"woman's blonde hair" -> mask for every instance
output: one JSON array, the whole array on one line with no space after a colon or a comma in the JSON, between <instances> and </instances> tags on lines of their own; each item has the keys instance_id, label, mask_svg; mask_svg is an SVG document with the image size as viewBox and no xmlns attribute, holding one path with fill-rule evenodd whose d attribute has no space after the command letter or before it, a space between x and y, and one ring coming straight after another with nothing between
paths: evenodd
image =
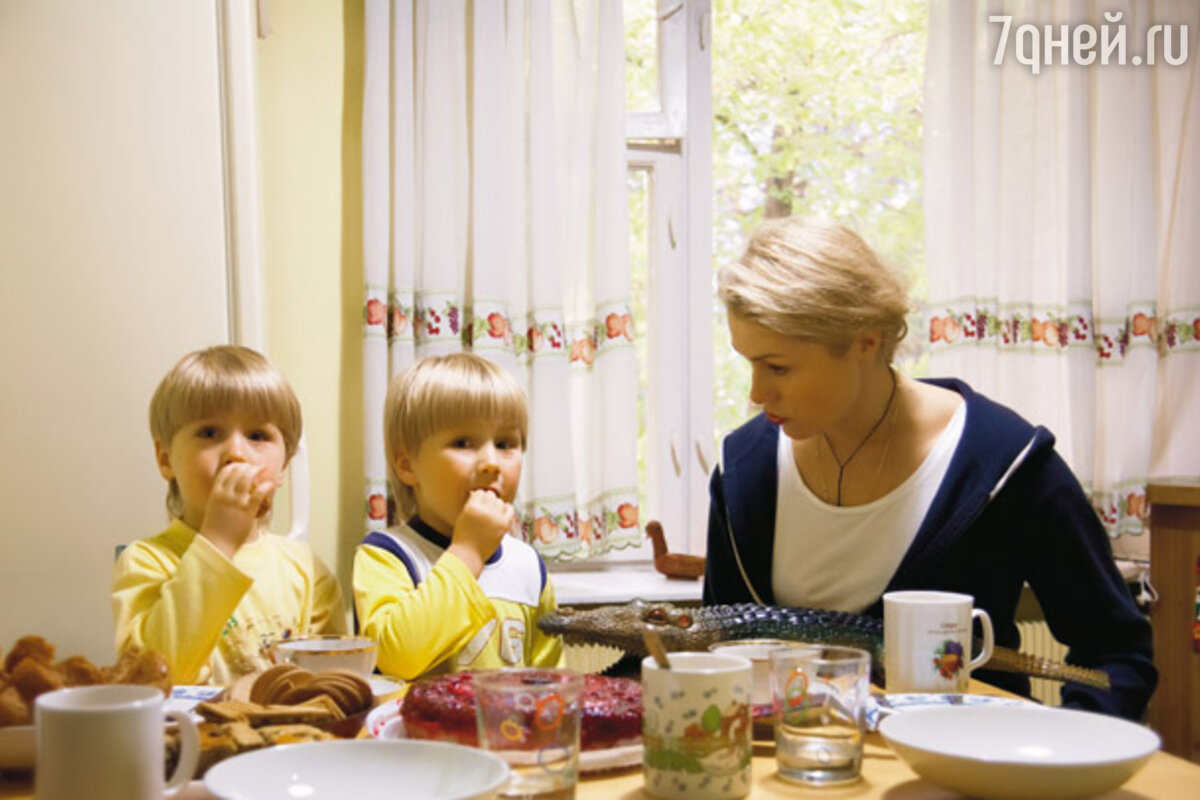
<instances>
[{"instance_id":1,"label":"woman's blonde hair","mask_svg":"<svg viewBox=\"0 0 1200 800\"><path fill-rule=\"evenodd\" d=\"M302 431L301 409L296 395L280 371L258 352L242 346L222 345L187 353L161 380L150 402L149 419L152 437L164 447L169 447L175 434L190 422L237 409L275 425L282 433L288 462L295 453ZM166 506L173 517L183 516L182 503L176 481L170 480Z\"/></svg>"},{"instance_id":2,"label":"woman's blonde hair","mask_svg":"<svg viewBox=\"0 0 1200 800\"><path fill-rule=\"evenodd\" d=\"M860 334L875 329L881 332L880 358L890 363L897 346L907 333L906 315L911 311L905 277L886 266L859 235L844 225L822 220L795 216L764 222L752 236L742 257L718 272L718 293L729 313L782 334L826 345L835 353L844 353Z\"/></svg>"},{"instance_id":3,"label":"woman's blonde hair","mask_svg":"<svg viewBox=\"0 0 1200 800\"><path fill-rule=\"evenodd\" d=\"M400 512L406 520L417 512L414 489L400 480L394 466L401 455L415 458L422 442L440 430L477 418L494 419L501 426L519 429L522 450L527 442L528 412L525 394L514 378L499 366L473 353L454 353L450 355L425 357L391 379L385 401L384 420L389 479Z\"/></svg>"}]
</instances>

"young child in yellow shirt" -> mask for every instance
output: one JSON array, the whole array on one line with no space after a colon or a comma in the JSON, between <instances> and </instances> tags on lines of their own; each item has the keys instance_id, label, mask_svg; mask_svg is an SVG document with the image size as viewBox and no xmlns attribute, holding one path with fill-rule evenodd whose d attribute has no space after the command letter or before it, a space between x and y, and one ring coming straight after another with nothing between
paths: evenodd
<instances>
[{"instance_id":1,"label":"young child in yellow shirt","mask_svg":"<svg viewBox=\"0 0 1200 800\"><path fill-rule=\"evenodd\" d=\"M131 543L119 557L114 572L112 598L118 652L135 646L160 652L167 660L175 684L225 683L269 665L268 647L276 640L306 634L346 632L346 618L338 581L306 544L266 532L272 501L300 439L302 422L299 402L282 374L258 352L239 346L217 346L185 355L161 381L150 403L150 425L159 472L168 481L167 506L172 522L160 535Z\"/></svg>"},{"instance_id":2,"label":"young child in yellow shirt","mask_svg":"<svg viewBox=\"0 0 1200 800\"><path fill-rule=\"evenodd\" d=\"M559 666L563 657L561 639L543 634L536 626L537 617L557 607L544 562L531 546L508 534L516 520L512 503L518 487L527 432L527 408L524 394L513 378L491 362L470 353L425 358L391 380L385 403L385 434L390 483L404 522L368 535L357 549L352 573L360 632L380 642L378 665L382 672L410 680L424 674L513 666Z\"/></svg>"}]
</instances>

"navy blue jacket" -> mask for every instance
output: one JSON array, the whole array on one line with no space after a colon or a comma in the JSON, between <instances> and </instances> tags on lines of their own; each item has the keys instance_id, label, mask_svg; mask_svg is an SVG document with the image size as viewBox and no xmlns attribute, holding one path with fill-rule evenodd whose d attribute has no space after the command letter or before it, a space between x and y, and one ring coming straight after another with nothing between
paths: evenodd
<instances>
[{"instance_id":1,"label":"navy blue jacket","mask_svg":"<svg viewBox=\"0 0 1200 800\"><path fill-rule=\"evenodd\" d=\"M973 594L976 606L987 610L993 622L996 644L1016 649L1021 639L1013 617L1023 586L1027 582L1039 600L1053 635L1069 647L1068 663L1103 669L1111 676L1111 692L1063 684L1062 704L1139 720L1156 685L1150 625L1137 608L1114 563L1109 539L1074 475L1054 449L1054 435L974 391L962 381L947 379L927 382L958 392L966 403L965 429L947 472L916 535L885 590L930 589ZM778 428L759 415L729 435L723 443L723 466L715 470L710 484L710 507L704 604L754 602L736 558L763 604L775 604L771 581L776 517ZM979 670L976 678L1028 697L1029 679L1015 674ZM878 599L865 613L882 617L882 599Z\"/></svg>"}]
</instances>

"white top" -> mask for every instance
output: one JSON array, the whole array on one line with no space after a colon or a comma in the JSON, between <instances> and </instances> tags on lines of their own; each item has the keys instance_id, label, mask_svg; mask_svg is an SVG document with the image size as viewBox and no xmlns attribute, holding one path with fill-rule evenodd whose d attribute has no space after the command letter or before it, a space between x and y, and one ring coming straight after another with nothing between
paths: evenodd
<instances>
[{"instance_id":1,"label":"white top","mask_svg":"<svg viewBox=\"0 0 1200 800\"><path fill-rule=\"evenodd\" d=\"M494 600L502 600L535 608L539 606L544 585L542 570L537 552L524 541L506 535L493 555L484 563L482 571L476 580L485 595ZM408 524L401 523L379 532L391 539L406 555L405 563L414 584L424 583L434 566L446 551L446 545L427 538Z\"/></svg>"},{"instance_id":2,"label":"white top","mask_svg":"<svg viewBox=\"0 0 1200 800\"><path fill-rule=\"evenodd\" d=\"M868 504L851 507L832 506L818 498L803 481L793 455L793 441L779 431L777 504L771 587L780 606L800 606L860 613L880 597L912 542L945 475L964 428L967 405L962 402L921 466L893 491Z\"/></svg>"}]
</instances>

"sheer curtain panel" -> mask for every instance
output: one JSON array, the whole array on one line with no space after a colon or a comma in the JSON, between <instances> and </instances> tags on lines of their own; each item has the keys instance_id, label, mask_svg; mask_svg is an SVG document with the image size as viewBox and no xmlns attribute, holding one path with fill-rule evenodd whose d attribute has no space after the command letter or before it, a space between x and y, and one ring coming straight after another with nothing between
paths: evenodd
<instances>
[{"instance_id":1,"label":"sheer curtain panel","mask_svg":"<svg viewBox=\"0 0 1200 800\"><path fill-rule=\"evenodd\" d=\"M931 4L926 80L924 177L930 299L928 325L932 374L957 375L1056 434L1059 450L1088 490L1111 536L1118 553L1144 557L1147 477L1200 473L1200 285L1200 111L1195 51L1200 5L1190 2L1055 0L1051 2L960 2L935 0ZM1088 25L1096 36L1092 63L1080 63L1074 42L1089 42ZM1115 41L1119 31L1128 48L1100 59L1102 42ZM1190 55L1180 64L1181 26ZM1153 34L1158 48L1153 66L1147 44ZM1010 27L1007 46L1000 48L1005 16ZM1066 35L1066 51L1045 45ZM1041 48L1032 48L1033 31L1039 32Z\"/></svg>"},{"instance_id":2,"label":"sheer curtain panel","mask_svg":"<svg viewBox=\"0 0 1200 800\"><path fill-rule=\"evenodd\" d=\"M531 433L517 503L522 535L550 559L577 559L638 543L636 369L630 313L629 223L625 190L622 4L603 0L367 0L363 148L365 293L364 304L364 411L367 528L382 528L389 518L382 412L388 378L423 356L471 349L511 371L528 393Z\"/></svg>"}]
</instances>

